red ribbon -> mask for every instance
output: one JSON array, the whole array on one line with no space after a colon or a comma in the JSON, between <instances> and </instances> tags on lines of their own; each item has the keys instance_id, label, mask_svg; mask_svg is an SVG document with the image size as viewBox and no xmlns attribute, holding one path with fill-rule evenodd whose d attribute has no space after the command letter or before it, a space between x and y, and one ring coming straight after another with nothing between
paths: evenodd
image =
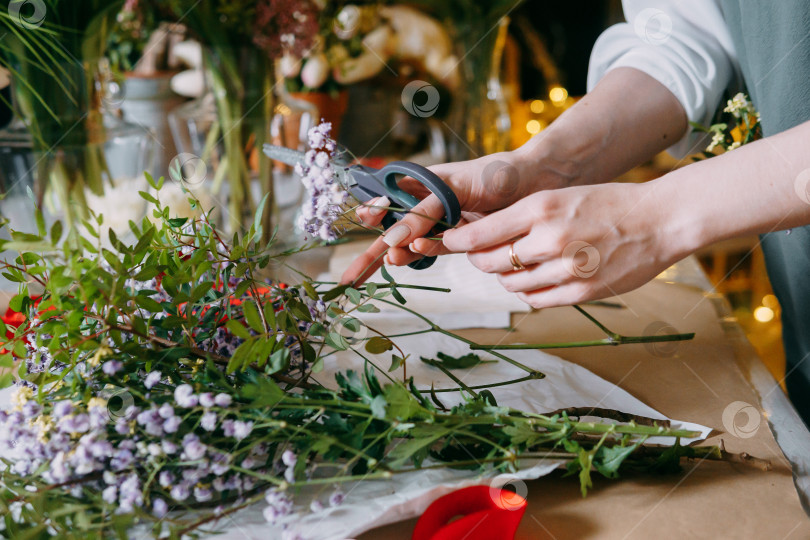
<instances>
[{"instance_id":1,"label":"red ribbon","mask_svg":"<svg viewBox=\"0 0 810 540\"><path fill-rule=\"evenodd\" d=\"M526 509L527 503L524 497L508 490L483 485L464 488L448 494L434 501L426 510L417 523L412 536L414 540L512 540Z\"/></svg>"}]
</instances>

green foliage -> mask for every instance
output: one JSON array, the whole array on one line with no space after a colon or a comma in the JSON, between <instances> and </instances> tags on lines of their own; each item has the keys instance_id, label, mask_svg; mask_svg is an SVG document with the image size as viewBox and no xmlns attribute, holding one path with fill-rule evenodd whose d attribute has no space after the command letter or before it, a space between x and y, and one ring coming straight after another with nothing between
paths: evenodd
<instances>
[{"instance_id":1,"label":"green foliage","mask_svg":"<svg viewBox=\"0 0 810 540\"><path fill-rule=\"evenodd\" d=\"M161 180L148 179L158 193L153 198L155 220L129 224L134 237L128 243L112 233L104 240L96 233L101 220L89 219L82 232L74 228L65 235L60 225L28 235L14 233L4 247L20 253L0 269L21 287L9 303L25 320L0 327L12 333L0 355L0 368L13 365L13 354L23 359L17 375L38 390L29 398L42 406L43 419L52 416L55 401L70 400L79 410L104 397L112 411L114 398L142 409L176 403L175 388L187 384L197 393L227 394L230 403L209 408L199 404L185 408L179 430L155 439L132 419L129 433L118 432L114 421L104 428L106 439L115 445L136 436L142 442L182 441L185 435L195 435L209 447L228 454L231 472L251 476L260 500L267 489L289 485L276 466L280 453L292 448L299 460L294 470L295 487L323 480L307 478L307 467L335 472L334 482L379 478L437 464L489 473L517 468L519 459L541 457L551 452L568 462L586 492L594 471L613 479L628 460L650 467L673 467L686 452L682 447L660 451L661 462L635 458L643 438L651 435L690 436L688 432L631 424L612 425L574 422L565 415L551 417L499 407L491 391L464 392L462 401L448 409L434 388L418 389L411 378L401 381L388 374L405 368L407 356L392 337L365 334L357 313L369 312L376 301L401 306L395 281L384 271L385 283L355 287L330 287L306 279L301 285L281 286L262 274L274 246L263 243L256 227L225 242L207 214L192 221L172 219L160 201ZM143 509L121 514L110 512L92 475L75 479L82 489L47 484L39 472L22 476L7 469L0 473L0 513L13 537L43 537L43 516L60 537L123 536L134 523L148 523L160 533L161 522ZM144 502L171 497L154 480L163 470L179 474L186 465L176 455L139 460L126 470L142 479ZM333 390L314 377L336 350L350 352L365 360L363 371L338 371ZM174 500L172 508L182 511L166 526L175 538L193 530L214 515L187 502ZM200 426L207 412L253 425L250 437L236 440L219 427L211 431ZM455 357L439 353L436 360L422 359L444 370L470 369L484 362L475 353ZM259 468L249 469L238 466L258 444L268 449ZM48 349L53 363L43 367L32 356L32 346ZM17 522L7 516L12 499L26 502ZM147 389L146 374L160 371L160 383ZM112 376L100 367L118 361L122 367ZM0 386L9 386L14 374L0 375ZM387 360L390 353L391 369L380 368L375 359ZM237 496L227 492L223 505ZM225 506L224 512L234 512L238 506Z\"/></svg>"}]
</instances>

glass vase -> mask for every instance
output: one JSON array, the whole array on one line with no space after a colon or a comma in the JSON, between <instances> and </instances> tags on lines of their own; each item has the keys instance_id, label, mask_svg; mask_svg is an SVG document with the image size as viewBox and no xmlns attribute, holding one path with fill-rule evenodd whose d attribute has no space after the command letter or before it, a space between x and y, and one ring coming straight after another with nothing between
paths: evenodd
<instances>
[{"instance_id":1,"label":"glass vase","mask_svg":"<svg viewBox=\"0 0 810 540\"><path fill-rule=\"evenodd\" d=\"M506 16L495 19L482 18L464 26L458 26L455 30L458 57L461 58L462 90L454 96L452 125L456 134L464 140L461 144L457 137L451 137L450 155L452 160L462 160L475 158L509 149L511 122L507 100L502 87L500 77L502 56L506 40L509 20Z\"/></svg>"},{"instance_id":2,"label":"glass vase","mask_svg":"<svg viewBox=\"0 0 810 540\"><path fill-rule=\"evenodd\" d=\"M31 232L34 204L42 209L45 214L65 220L68 227L89 215L88 210L104 214L108 223L118 232L128 230L127 219L139 220L144 214L143 201L137 203L131 195L148 188L143 172L151 168L154 157L154 141L145 129L125 122L105 112L106 90L102 70L97 63L76 63L62 67L68 78L64 85L76 91L70 95L55 93L47 105L39 102L25 85L12 78L13 103L17 116L10 126L0 132L0 192L6 195L0 206L0 213L7 217L12 216L10 227Z\"/></svg>"},{"instance_id":3,"label":"glass vase","mask_svg":"<svg viewBox=\"0 0 810 540\"><path fill-rule=\"evenodd\" d=\"M202 47L208 87L206 95L175 110L170 116L170 124L178 151L192 154L205 162L212 180L212 190L216 197L219 193L228 202L222 207L223 223L230 231L244 230L252 224L257 207L264 195L268 197L262 220L263 230L266 237L273 232L273 210L275 203L272 166L262 152L262 146L268 140L274 107L274 74L273 63L264 52L250 47L236 48Z\"/></svg>"}]
</instances>

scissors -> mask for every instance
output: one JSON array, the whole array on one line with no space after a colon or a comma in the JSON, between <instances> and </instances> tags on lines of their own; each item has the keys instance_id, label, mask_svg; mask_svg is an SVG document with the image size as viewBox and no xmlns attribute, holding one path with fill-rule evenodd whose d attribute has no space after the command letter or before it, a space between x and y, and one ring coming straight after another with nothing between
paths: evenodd
<instances>
[{"instance_id":1,"label":"scissors","mask_svg":"<svg viewBox=\"0 0 810 540\"><path fill-rule=\"evenodd\" d=\"M360 204L382 196L387 196L391 202L391 206L402 209L388 211L382 221L383 228L387 229L405 217L410 209L419 203L420 199L398 187L398 181L401 176L408 176L417 180L437 196L444 208L444 215L429 234L434 234L456 225L461 217L461 209L459 201L448 185L433 172L415 163L404 161L395 161L387 164L379 170L363 165L351 165L341 156L331 161L339 181ZM263 148L265 155L272 159L294 166L305 161L305 154L299 151L266 143ZM408 265L415 269L426 269L435 262L437 256L426 256Z\"/></svg>"}]
</instances>

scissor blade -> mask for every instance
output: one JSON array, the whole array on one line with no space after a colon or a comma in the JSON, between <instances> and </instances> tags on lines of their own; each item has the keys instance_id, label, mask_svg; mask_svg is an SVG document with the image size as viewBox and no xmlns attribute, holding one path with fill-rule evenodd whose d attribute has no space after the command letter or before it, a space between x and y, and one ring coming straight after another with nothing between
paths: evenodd
<instances>
[{"instance_id":1,"label":"scissor blade","mask_svg":"<svg viewBox=\"0 0 810 540\"><path fill-rule=\"evenodd\" d=\"M305 153L285 147L268 144L264 144L263 149L265 155L271 159L279 161L291 166L294 166L305 161Z\"/></svg>"}]
</instances>

